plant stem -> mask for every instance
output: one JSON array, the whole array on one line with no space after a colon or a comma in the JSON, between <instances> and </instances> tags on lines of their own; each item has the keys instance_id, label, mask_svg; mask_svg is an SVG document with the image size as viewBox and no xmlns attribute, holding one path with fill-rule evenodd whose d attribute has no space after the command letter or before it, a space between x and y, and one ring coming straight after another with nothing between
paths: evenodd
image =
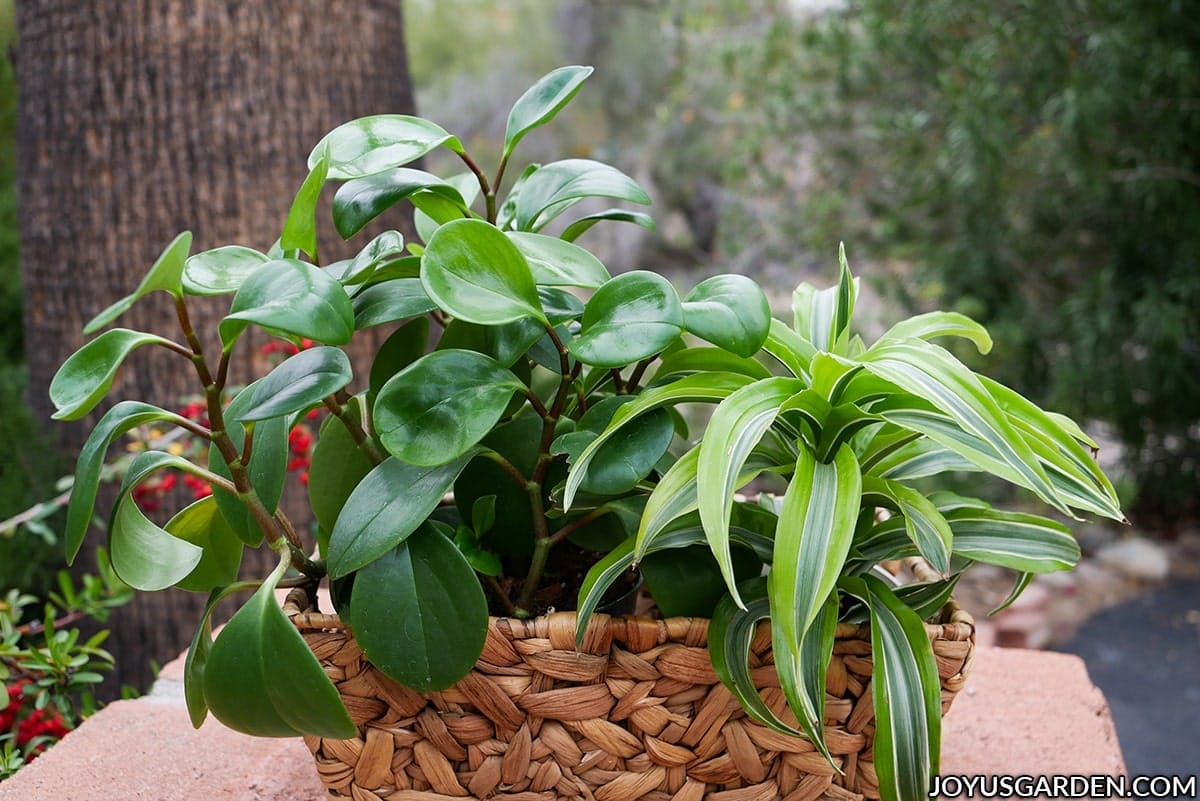
<instances>
[{"instance_id":1,"label":"plant stem","mask_svg":"<svg viewBox=\"0 0 1200 801\"><path fill-rule=\"evenodd\" d=\"M626 394L626 387L621 378L620 371L614 368L610 372L610 374L614 383L614 387L617 394Z\"/></svg>"},{"instance_id":2,"label":"plant stem","mask_svg":"<svg viewBox=\"0 0 1200 801\"><path fill-rule=\"evenodd\" d=\"M517 610L515 606L503 589L496 577L484 574L482 578L485 583L503 607L506 613L511 616L516 616Z\"/></svg>"},{"instance_id":3,"label":"plant stem","mask_svg":"<svg viewBox=\"0 0 1200 801\"><path fill-rule=\"evenodd\" d=\"M488 449L482 451L480 455L491 460L504 470L520 487L527 489L531 481L521 473L509 460L499 453L493 450Z\"/></svg>"},{"instance_id":4,"label":"plant stem","mask_svg":"<svg viewBox=\"0 0 1200 801\"><path fill-rule=\"evenodd\" d=\"M374 441L366 432L362 426L361 419L357 419L345 403L340 401L337 396L330 396L323 399L324 406L340 420L358 447L367 457L373 465L379 465L386 459L386 455L381 453Z\"/></svg>"},{"instance_id":5,"label":"plant stem","mask_svg":"<svg viewBox=\"0 0 1200 801\"><path fill-rule=\"evenodd\" d=\"M494 224L496 220L496 198L495 193L490 185L486 176L470 156L465 151L458 153L460 157L476 177L486 201L487 211L487 222Z\"/></svg>"},{"instance_id":6,"label":"plant stem","mask_svg":"<svg viewBox=\"0 0 1200 801\"><path fill-rule=\"evenodd\" d=\"M534 410L544 419L548 417L550 413L535 393L531 391L527 391L526 396Z\"/></svg>"},{"instance_id":7,"label":"plant stem","mask_svg":"<svg viewBox=\"0 0 1200 801\"><path fill-rule=\"evenodd\" d=\"M608 512L607 510L597 509L565 525L550 537L551 545L555 545L566 539L581 528L598 519Z\"/></svg>"},{"instance_id":8,"label":"plant stem","mask_svg":"<svg viewBox=\"0 0 1200 801\"><path fill-rule=\"evenodd\" d=\"M498 192L500 188L502 179L506 170L511 155L511 151L503 155L500 162L494 179L492 183L493 189L494 192Z\"/></svg>"},{"instance_id":9,"label":"plant stem","mask_svg":"<svg viewBox=\"0 0 1200 801\"><path fill-rule=\"evenodd\" d=\"M545 568L550 548L552 544L550 538L545 536L539 536L535 541L534 548L527 577L522 585L521 592L515 604L519 612L530 612L534 596ZM541 527L544 531L545 525L544 518L541 518ZM535 528L539 520L535 515Z\"/></svg>"},{"instance_id":10,"label":"plant stem","mask_svg":"<svg viewBox=\"0 0 1200 801\"><path fill-rule=\"evenodd\" d=\"M635 392L641 379L649 366L658 356L651 356L641 361L636 365L629 378L626 384L626 390L629 394Z\"/></svg>"}]
</instances>

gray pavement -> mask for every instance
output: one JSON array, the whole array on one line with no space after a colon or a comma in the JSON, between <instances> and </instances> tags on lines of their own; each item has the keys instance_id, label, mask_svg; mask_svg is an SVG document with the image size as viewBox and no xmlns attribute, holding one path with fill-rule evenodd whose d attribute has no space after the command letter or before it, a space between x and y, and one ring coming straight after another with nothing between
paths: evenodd
<instances>
[{"instance_id":1,"label":"gray pavement","mask_svg":"<svg viewBox=\"0 0 1200 801\"><path fill-rule=\"evenodd\" d=\"M1130 775L1196 775L1200 769L1200 582L1175 582L1099 613L1086 623L1076 636L1058 649L1078 655L1085 661L1091 678L1107 697Z\"/></svg>"}]
</instances>

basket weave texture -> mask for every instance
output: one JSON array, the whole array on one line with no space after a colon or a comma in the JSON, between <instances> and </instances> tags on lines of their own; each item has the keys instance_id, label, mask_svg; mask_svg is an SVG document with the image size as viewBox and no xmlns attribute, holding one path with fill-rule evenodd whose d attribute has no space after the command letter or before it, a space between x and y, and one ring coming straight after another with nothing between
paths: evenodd
<instances>
[{"instance_id":1,"label":"basket weave texture","mask_svg":"<svg viewBox=\"0 0 1200 801\"><path fill-rule=\"evenodd\" d=\"M420 695L375 670L337 616L303 611L304 593L294 590L284 607L334 682L360 733L357 739L341 740L305 737L330 798L358 801L445 801L456 798L538 801L581 799L600 801L773 801L855 800L879 797L872 755L874 716L870 690L870 631L864 626L840 624L827 679L826 742L844 774L836 774L808 741L778 734L750 720L712 670L707 647L707 619L593 616L580 649L575 649L575 614L559 613L527 620L491 618L483 652L473 671L448 690ZM974 652L974 625L969 615L949 604L939 624L926 624L941 678L943 714L964 682ZM751 646L752 676L767 704L783 719L794 724L773 668L769 625L761 624Z\"/></svg>"}]
</instances>

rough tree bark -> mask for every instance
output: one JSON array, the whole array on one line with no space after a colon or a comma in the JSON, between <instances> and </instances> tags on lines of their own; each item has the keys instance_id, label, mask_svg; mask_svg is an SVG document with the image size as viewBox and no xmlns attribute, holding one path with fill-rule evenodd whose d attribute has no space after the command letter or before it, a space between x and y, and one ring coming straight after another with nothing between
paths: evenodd
<instances>
[{"instance_id":1,"label":"rough tree bark","mask_svg":"<svg viewBox=\"0 0 1200 801\"><path fill-rule=\"evenodd\" d=\"M81 327L109 303L132 290L162 248L181 230L193 230L195 251L234 242L266 250L278 235L292 197L304 177L307 153L326 131L347 119L373 113L413 113L399 0L92 0L23 0L18 5L19 45L16 60L21 93L19 135L19 210L23 249L24 317L31 405L41 421L52 413L46 387L63 359L82 344ZM171 591L143 596L113 618L110 646L118 656L117 682L145 687L149 679L149 661L169 659L186 645L204 599ZM170 407L195 389L195 376L176 355L142 351L122 370L115 397L134 397ZM122 318L120 326L174 332L170 303L152 297ZM215 322L227 308L228 300L190 305L197 329L215 332ZM65 449L77 449L88 429L87 425L53 426ZM330 225L322 235L323 251L337 238Z\"/></svg>"}]
</instances>

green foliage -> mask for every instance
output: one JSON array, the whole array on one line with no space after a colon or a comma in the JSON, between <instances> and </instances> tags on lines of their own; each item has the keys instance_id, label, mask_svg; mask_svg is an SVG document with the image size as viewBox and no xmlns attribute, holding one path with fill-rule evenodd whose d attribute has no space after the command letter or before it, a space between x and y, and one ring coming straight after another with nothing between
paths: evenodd
<instances>
[{"instance_id":1,"label":"green foliage","mask_svg":"<svg viewBox=\"0 0 1200 801\"><path fill-rule=\"evenodd\" d=\"M1167 520L1200 513L1193 487L1200 456L1200 315L1200 153L1195 144L1200 133L1200 22L1187 3L1115 2L1045 4L1018 0L976 5L937 0L916 8L890 0L861 0L817 28L809 37L810 71L799 73L823 88L815 98L780 95L794 121L806 116L823 144L820 186L831 187L810 201L810 215L825 209L826 230L856 230L882 257L911 259L926 290L909 300L922 306L931 294L988 324L998 341L998 375L1016 387L1077 417L1106 421L1126 448L1125 462L1139 484L1138 512Z\"/></svg>"},{"instance_id":2,"label":"green foliage","mask_svg":"<svg viewBox=\"0 0 1200 801\"><path fill-rule=\"evenodd\" d=\"M1058 526L1036 517L999 514L978 503L925 495L905 479L964 467L1001 477L1067 514L1086 511L1121 519L1112 487L1092 462L1079 426L976 374L930 338L959 335L987 349L988 334L966 317L933 313L900 324L870 346L850 331L858 287L842 253L839 282L826 291L803 285L793 294L793 326L772 319L764 292L745 276L713 276L682 297L667 278L642 270L611 277L599 258L542 228L586 199L650 200L632 178L600 161L573 159L529 166L506 192L501 181L515 141L559 112L590 71L572 67L547 76L517 102L495 173L486 174L454 135L417 117L372 117L340 125L317 146L274 260L226 250L193 263L186 235L176 240L128 303L161 288L177 296L180 341L119 328L102 333L66 361L51 386L61 417L79 417L105 396L116 367L139 345L163 346L197 373L209 419L202 424L137 402L119 402L97 426L80 456L67 546L74 551L95 503L98 453L136 422L172 423L208 443L208 466L171 452L143 452L129 465L109 526L114 570L140 590L177 586L211 594L184 671L189 712L197 726L208 712L234 728L261 736L349 737L354 729L329 680L273 599L276 588L295 585L315 600L320 582L331 579L339 610L365 653L385 674L420 692L447 688L466 675L483 650L490 611L523 618L545 611L538 593L561 586L580 561L593 566L579 594L579 634L618 577L644 558L649 588L665 610L716 616L715 668L752 715L779 731L802 734L828 758L822 733L824 681L840 610L868 616L873 627L881 744L877 757L884 799L908 798L936 770L939 729L937 676L921 616L935 614L962 570L977 560L1030 572L1062 569L1075 561ZM378 217L403 200L424 213L420 245L384 233L347 262L320 267L310 217L324 179L355 184L360 217ZM297 532L281 509L287 434L298 417L319 406L333 414L317 443L310 498L321 526L313 543ZM215 497L183 510L162 529L131 502L138 481L170 466L208 483ZM251 325L306 346L221 406L240 334ZM748 631L769 616L780 687L799 723L795 732L768 710L749 682ZM245 585L234 581L243 547L267 545L280 563L214 640L207 617L216 604ZM478 185L482 211L468 206L465 191L433 191L438 179L394 172L439 147L459 156ZM210 362L185 310L190 296L232 291L218 362ZM930 586L894 591L868 572L915 551L944 575ZM404 322L379 350L363 388L341 349L365 328ZM787 482L782 504L747 504L734 493L763 472ZM690 442L678 406L715 403L711 419ZM643 222L632 215L604 214L609 221ZM441 335L429 350L430 321Z\"/></svg>"}]
</instances>

